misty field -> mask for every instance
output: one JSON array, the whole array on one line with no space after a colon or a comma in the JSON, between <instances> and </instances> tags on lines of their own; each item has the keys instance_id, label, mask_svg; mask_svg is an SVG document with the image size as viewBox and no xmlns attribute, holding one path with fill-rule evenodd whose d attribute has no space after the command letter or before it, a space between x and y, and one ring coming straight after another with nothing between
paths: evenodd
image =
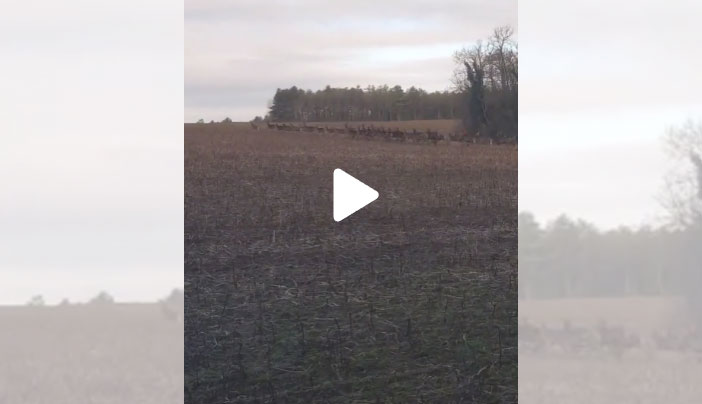
<instances>
[{"instance_id":1,"label":"misty field","mask_svg":"<svg viewBox=\"0 0 702 404\"><path fill-rule=\"evenodd\" d=\"M646 404L667 403L699 403L702 396L702 387L699 382L702 374L702 364L698 358L676 357L608 358L583 356L574 358L526 354L519 356L519 401L524 404L557 403L572 404L601 403L605 404L634 403Z\"/></svg>"},{"instance_id":2,"label":"misty field","mask_svg":"<svg viewBox=\"0 0 702 404\"><path fill-rule=\"evenodd\" d=\"M235 402L484 402L516 402L517 386L517 154L513 146L452 147L352 140L347 137L250 129L249 124L185 124L185 262L186 298L185 351L186 401L194 403ZM332 170L340 167L379 191L381 198L341 223L332 220Z\"/></svg>"},{"instance_id":3,"label":"misty field","mask_svg":"<svg viewBox=\"0 0 702 404\"><path fill-rule=\"evenodd\" d=\"M702 348L699 344L699 336L691 325L689 313L681 297L644 297L526 300L519 302L519 399L523 404L540 403L698 403L702 397L702 387L699 383L702 372Z\"/></svg>"},{"instance_id":4,"label":"misty field","mask_svg":"<svg viewBox=\"0 0 702 404\"><path fill-rule=\"evenodd\" d=\"M158 304L113 304L97 305L82 304L76 305L45 307L0 307L0 403L55 404L94 403L98 404L137 403L169 404L183 401L183 364L183 324L166 317Z\"/></svg>"}]
</instances>

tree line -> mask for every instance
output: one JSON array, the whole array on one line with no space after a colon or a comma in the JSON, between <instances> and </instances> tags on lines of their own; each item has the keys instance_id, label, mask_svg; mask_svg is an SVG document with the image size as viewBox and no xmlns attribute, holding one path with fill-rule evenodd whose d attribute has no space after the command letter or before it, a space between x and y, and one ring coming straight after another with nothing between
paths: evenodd
<instances>
[{"instance_id":1,"label":"tree line","mask_svg":"<svg viewBox=\"0 0 702 404\"><path fill-rule=\"evenodd\" d=\"M101 291L87 302L86 304L95 305L115 304L115 299L111 294L105 291ZM182 289L174 288L166 298L159 300L159 302L163 302L175 304L182 304L184 301L184 292ZM27 301L26 305L37 307L46 305L43 295L34 295ZM77 304L81 303L73 303L64 298L58 304L58 306L67 306Z\"/></svg>"},{"instance_id":2,"label":"tree line","mask_svg":"<svg viewBox=\"0 0 702 404\"><path fill-rule=\"evenodd\" d=\"M388 121L440 119L453 119L457 117L461 102L460 95L454 92L429 92L413 86L406 90L399 85L392 86L383 85L379 86L369 86L363 89L358 86L354 88L335 88L328 86L324 89L315 91L301 89L294 86L287 89L277 89L270 107L269 117L273 121L287 122L292 121L298 122L307 121L323 122L342 121Z\"/></svg>"},{"instance_id":3,"label":"tree line","mask_svg":"<svg viewBox=\"0 0 702 404\"><path fill-rule=\"evenodd\" d=\"M306 90L294 86L277 90L270 103L268 115L262 119L278 122L331 121L386 121L446 119L460 119L467 135L494 138L517 138L517 120L518 54L513 29L509 27L498 27L486 42L478 41L474 46L457 51L454 55L456 66L452 80L452 90L429 92L414 86L404 90L399 84L392 87L387 85L349 88L337 88L329 86L321 90Z\"/></svg>"},{"instance_id":4,"label":"tree line","mask_svg":"<svg viewBox=\"0 0 702 404\"><path fill-rule=\"evenodd\" d=\"M655 229L648 227L635 230L624 227L609 231L601 231L587 222L562 216L545 226L540 225L529 212L519 214L518 225L519 298L526 299L593 297L615 297L648 295L685 297L693 312L699 315L697 319L702 323L702 295L699 290L702 285L702 175L702 123L689 122L681 127L670 129L667 136L667 145L678 169L668 176L668 182L674 185L668 187L665 204L670 219L665 226Z\"/></svg>"},{"instance_id":5,"label":"tree line","mask_svg":"<svg viewBox=\"0 0 702 404\"><path fill-rule=\"evenodd\" d=\"M663 296L688 294L690 285L702 286L699 268L702 257L699 242L702 238L702 226L698 225L682 229L662 228L658 229L646 228L635 230L624 227L609 231L601 231L587 222L562 216L546 226L541 226L529 212L519 214L519 266L520 298L537 298L616 297L650 295Z\"/></svg>"}]
</instances>

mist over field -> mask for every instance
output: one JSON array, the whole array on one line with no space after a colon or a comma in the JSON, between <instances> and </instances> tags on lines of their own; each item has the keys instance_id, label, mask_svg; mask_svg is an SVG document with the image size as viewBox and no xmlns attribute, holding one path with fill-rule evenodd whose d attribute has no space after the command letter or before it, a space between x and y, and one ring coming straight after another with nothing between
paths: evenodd
<instances>
[{"instance_id":1,"label":"mist over field","mask_svg":"<svg viewBox=\"0 0 702 404\"><path fill-rule=\"evenodd\" d=\"M3 3L0 80L0 323L0 403L177 403L183 401L183 338L182 207L183 5L162 0L93 2L82 0L58 2L39 1ZM180 302L165 303L174 288L180 288Z\"/></svg>"},{"instance_id":2,"label":"mist over field","mask_svg":"<svg viewBox=\"0 0 702 404\"><path fill-rule=\"evenodd\" d=\"M701 211L702 167L700 160L702 108L697 100L702 84L691 68L700 56L669 46L699 38L692 16L700 13L699 2L624 2L608 4L607 12L601 12L602 2L557 2L544 0L520 9L523 64L520 69L527 86L520 99L521 118L519 252L519 397L521 403L619 403L698 402L702 397L698 381L702 373L702 307L699 296L702 231ZM664 55L665 63L682 67L674 76L662 81L650 80L662 74L659 63L649 57L652 53ZM566 30L573 35L553 35Z\"/></svg>"},{"instance_id":3,"label":"mist over field","mask_svg":"<svg viewBox=\"0 0 702 404\"><path fill-rule=\"evenodd\" d=\"M57 404L89 401L100 403L147 402L169 404L183 401L183 300L181 291L158 303L125 304L113 302L108 294L100 294L86 304L63 303L53 306L46 306L40 296L35 296L24 306L0 306L0 350L3 360L0 364L0 401L8 403L37 403L50 401Z\"/></svg>"}]
</instances>

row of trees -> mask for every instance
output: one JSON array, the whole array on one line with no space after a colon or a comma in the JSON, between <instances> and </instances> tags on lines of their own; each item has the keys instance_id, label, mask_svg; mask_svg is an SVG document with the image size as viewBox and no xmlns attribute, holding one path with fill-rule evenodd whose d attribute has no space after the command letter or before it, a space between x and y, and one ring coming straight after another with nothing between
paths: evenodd
<instances>
[{"instance_id":1,"label":"row of trees","mask_svg":"<svg viewBox=\"0 0 702 404\"><path fill-rule=\"evenodd\" d=\"M518 54L513 29L509 27L501 27L496 29L486 42L478 41L475 46L457 51L454 56L457 67L454 73L452 91L430 92L414 87L405 90L399 85L392 87L386 85L349 88L334 88L328 85L325 89L314 91L294 87L277 90L269 106L269 113L265 119L276 121L387 121L429 119L461 119L467 134L493 138L517 138L517 120Z\"/></svg>"},{"instance_id":2,"label":"row of trees","mask_svg":"<svg viewBox=\"0 0 702 404\"><path fill-rule=\"evenodd\" d=\"M604 232L583 221L576 221L564 216L544 227L540 226L529 212L519 215L519 277L521 298L611 297L643 295L684 295L698 292L687 289L691 285L700 286L700 264L702 257L699 245L702 240L702 226L696 226L678 230L645 228L636 231L626 228Z\"/></svg>"},{"instance_id":3,"label":"row of trees","mask_svg":"<svg viewBox=\"0 0 702 404\"><path fill-rule=\"evenodd\" d=\"M668 176L667 202L666 206L671 218L667 226L658 229L644 228L636 231L624 228L604 233L584 221L575 221L563 216L543 228L530 213L522 213L519 217L519 274L520 298L614 297L632 295L676 295L686 297L694 313L699 313L698 319L702 324L702 295L699 290L702 285L702 198L702 122L696 123L691 121L681 127L670 129L666 142L677 168Z\"/></svg>"},{"instance_id":4,"label":"row of trees","mask_svg":"<svg viewBox=\"0 0 702 404\"><path fill-rule=\"evenodd\" d=\"M457 93L447 91L430 93L422 89L411 87L406 90L398 85L393 87L383 86L369 86L363 90L360 86L353 88L333 88L329 86L322 90L313 91L300 89L295 86L288 89L278 89L270 106L270 119L274 121L368 121L389 121L427 119L455 119L460 109L461 98Z\"/></svg>"},{"instance_id":5,"label":"row of trees","mask_svg":"<svg viewBox=\"0 0 702 404\"><path fill-rule=\"evenodd\" d=\"M88 304L98 305L115 303L115 300L113 296L107 292L102 291L89 300ZM173 289L169 295L164 299L161 300L161 302L176 304L184 302L184 293L182 289ZM28 306L45 306L46 304L42 295L36 295L31 297L27 303ZM64 299L58 304L61 306L66 306L72 304L68 299Z\"/></svg>"}]
</instances>

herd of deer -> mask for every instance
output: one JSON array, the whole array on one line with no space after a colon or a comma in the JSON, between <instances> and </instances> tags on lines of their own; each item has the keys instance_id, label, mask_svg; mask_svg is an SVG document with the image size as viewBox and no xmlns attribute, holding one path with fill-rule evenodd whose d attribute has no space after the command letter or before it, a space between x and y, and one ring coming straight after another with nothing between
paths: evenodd
<instances>
[{"instance_id":1,"label":"herd of deer","mask_svg":"<svg viewBox=\"0 0 702 404\"><path fill-rule=\"evenodd\" d=\"M379 139L383 139L391 141L423 143L421 142L430 142L435 145L442 141L449 141L470 143L477 144L493 144L493 139L477 136L470 136L466 133L452 133L444 134L428 129L425 131L419 131L415 129L410 131L397 128L377 127L370 125L350 126L347 122L344 127L314 126L304 124L298 125L287 123L278 123L266 122L265 124L269 130L278 130L296 132L309 132L326 133L349 134L352 138ZM264 127L253 122L250 123L253 129L258 130Z\"/></svg>"},{"instance_id":2,"label":"herd of deer","mask_svg":"<svg viewBox=\"0 0 702 404\"><path fill-rule=\"evenodd\" d=\"M671 351L702 354L702 331L695 328L659 331L645 335L639 335L620 327L609 325L603 322L593 327L579 326L572 324L566 320L560 328L554 328L541 325L536 325L526 321L519 325L519 351L530 353L568 353L572 354L583 353L591 353L597 351L606 351L619 357L626 352L638 350L651 351Z\"/></svg>"}]
</instances>

